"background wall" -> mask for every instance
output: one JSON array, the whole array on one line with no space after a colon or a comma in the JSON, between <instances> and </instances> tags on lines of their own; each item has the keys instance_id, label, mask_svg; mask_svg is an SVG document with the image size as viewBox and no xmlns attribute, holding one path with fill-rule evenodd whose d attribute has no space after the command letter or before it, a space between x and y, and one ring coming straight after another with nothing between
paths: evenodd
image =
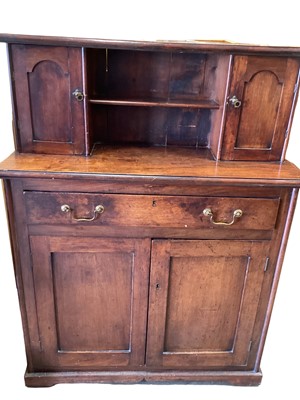
<instances>
[{"instance_id":1,"label":"background wall","mask_svg":"<svg viewBox=\"0 0 300 400\"><path fill-rule=\"evenodd\" d=\"M248 43L283 45L300 45L299 24L299 15L296 1L256 1L242 2L214 1L209 4L199 1L162 1L140 2L128 1L57 1L45 2L29 0L25 2L18 0L1 6L0 32L13 33L128 39L224 39ZM299 399L300 395L298 371L300 355L299 343L300 335L299 313L300 295L299 285L300 279L300 269L298 251L300 244L300 207L298 207L292 229L262 363L264 377L261 386L256 388L192 385L62 385L46 389L29 389L23 385L23 376L26 364L21 326L3 202L1 197L0 212L0 364L0 397L10 400L59 399L102 398L161 399L177 398L198 399L246 400L254 397L258 400L274 397L279 398L285 396L287 391L289 399ZM10 97L5 44L0 44L0 159L6 158L13 150ZM288 154L288 158L300 167L300 101L295 115Z\"/></svg>"}]
</instances>

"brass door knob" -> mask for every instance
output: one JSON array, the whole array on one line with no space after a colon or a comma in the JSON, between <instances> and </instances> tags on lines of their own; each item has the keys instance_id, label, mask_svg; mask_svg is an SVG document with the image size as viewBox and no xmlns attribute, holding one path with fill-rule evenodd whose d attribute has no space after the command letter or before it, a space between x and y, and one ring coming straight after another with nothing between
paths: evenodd
<instances>
[{"instance_id":1,"label":"brass door knob","mask_svg":"<svg viewBox=\"0 0 300 400\"><path fill-rule=\"evenodd\" d=\"M84 97L84 93L78 89L75 89L72 94L76 99L76 100L80 102L83 101Z\"/></svg>"},{"instance_id":2,"label":"brass door knob","mask_svg":"<svg viewBox=\"0 0 300 400\"><path fill-rule=\"evenodd\" d=\"M242 104L242 102L243 101L239 100L235 95L230 98L229 99L229 103L235 108L240 108Z\"/></svg>"}]
</instances>

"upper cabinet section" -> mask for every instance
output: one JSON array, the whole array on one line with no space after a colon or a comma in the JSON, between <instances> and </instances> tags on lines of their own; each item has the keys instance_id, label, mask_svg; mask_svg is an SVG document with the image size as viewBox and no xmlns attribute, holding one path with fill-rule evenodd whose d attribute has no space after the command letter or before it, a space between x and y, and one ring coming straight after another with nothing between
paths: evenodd
<instances>
[{"instance_id":1,"label":"upper cabinet section","mask_svg":"<svg viewBox=\"0 0 300 400\"><path fill-rule=\"evenodd\" d=\"M11 45L10 49L13 89L15 102L16 136L17 149L21 152L28 152L58 154L83 154L85 141L84 126L84 110L82 100L75 95L83 90L81 49L62 47Z\"/></svg>"},{"instance_id":2,"label":"upper cabinet section","mask_svg":"<svg viewBox=\"0 0 300 400\"><path fill-rule=\"evenodd\" d=\"M293 105L296 93L299 63L295 59L274 57L240 56L235 56L233 65L231 81L227 99L227 113L222 154L223 160L271 160L277 161L281 160L285 149L285 141L288 137Z\"/></svg>"},{"instance_id":3,"label":"upper cabinet section","mask_svg":"<svg viewBox=\"0 0 300 400\"><path fill-rule=\"evenodd\" d=\"M50 39L34 38L17 36L8 38L15 117L15 134L17 151L22 152L88 155L93 153L94 145L109 146L158 146L172 148L191 148L191 157L203 156L218 160L283 161L287 145L298 90L300 49L274 48L208 43L186 43L131 42L66 39Z\"/></svg>"}]
</instances>

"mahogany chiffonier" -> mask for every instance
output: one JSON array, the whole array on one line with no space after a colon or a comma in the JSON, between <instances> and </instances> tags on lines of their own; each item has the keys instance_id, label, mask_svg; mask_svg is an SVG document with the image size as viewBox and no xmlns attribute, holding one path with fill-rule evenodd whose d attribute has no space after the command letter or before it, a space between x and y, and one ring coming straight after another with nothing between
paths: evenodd
<instances>
[{"instance_id":1,"label":"mahogany chiffonier","mask_svg":"<svg viewBox=\"0 0 300 400\"><path fill-rule=\"evenodd\" d=\"M261 381L260 363L300 182L300 170L285 159L290 129L298 92L300 48L255 46L209 42L147 42L47 37L1 34L0 40L8 43L14 122L15 153L0 164L0 174L3 179L14 262L28 362L25 379L27 386L48 386L65 382L197 382L245 385L258 385Z\"/></svg>"}]
</instances>

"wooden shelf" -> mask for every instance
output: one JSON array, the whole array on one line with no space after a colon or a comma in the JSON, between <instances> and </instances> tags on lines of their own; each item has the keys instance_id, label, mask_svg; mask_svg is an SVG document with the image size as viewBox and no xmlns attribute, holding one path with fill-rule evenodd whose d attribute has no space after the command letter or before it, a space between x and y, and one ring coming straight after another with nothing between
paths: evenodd
<instances>
[{"instance_id":1,"label":"wooden shelf","mask_svg":"<svg viewBox=\"0 0 300 400\"><path fill-rule=\"evenodd\" d=\"M14 153L8 158L0 163L0 170L2 178L21 177L76 178L83 177L87 179L95 178L105 180L131 178L136 182L139 178L157 182L161 180L166 181L179 181L182 177L185 183L201 182L211 184L254 184L290 186L300 186L300 170L290 162L286 161L282 164L269 162L253 162L215 161L209 158L209 149L169 148L158 147L114 146L96 146L92 156L86 157L67 155L22 154Z\"/></svg>"},{"instance_id":2,"label":"wooden shelf","mask_svg":"<svg viewBox=\"0 0 300 400\"><path fill-rule=\"evenodd\" d=\"M124 99L89 99L89 103L93 104L106 105L128 106L147 107L155 107L178 108L196 108L215 109L219 109L219 104L213 100L200 100L196 101L176 100L161 100L156 99L146 100Z\"/></svg>"}]
</instances>

